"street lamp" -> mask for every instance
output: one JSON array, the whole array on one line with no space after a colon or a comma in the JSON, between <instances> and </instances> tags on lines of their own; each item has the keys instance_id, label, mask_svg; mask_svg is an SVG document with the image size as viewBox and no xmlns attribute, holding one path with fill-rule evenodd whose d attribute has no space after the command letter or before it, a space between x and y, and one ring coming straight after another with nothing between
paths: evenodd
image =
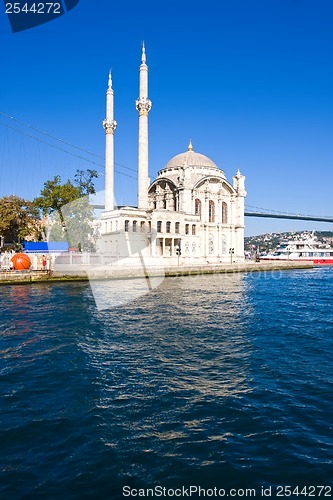
<instances>
[{"instance_id":1,"label":"street lamp","mask_svg":"<svg viewBox=\"0 0 333 500\"><path fill-rule=\"evenodd\" d=\"M232 260L234 252L234 248L229 248L230 259L230 263L232 264Z\"/></svg>"},{"instance_id":2,"label":"street lamp","mask_svg":"<svg viewBox=\"0 0 333 500\"><path fill-rule=\"evenodd\" d=\"M179 240L179 244L178 245L177 244L175 248L176 250L176 254L178 257L178 267L179 265L179 259L181 255L181 240Z\"/></svg>"}]
</instances>

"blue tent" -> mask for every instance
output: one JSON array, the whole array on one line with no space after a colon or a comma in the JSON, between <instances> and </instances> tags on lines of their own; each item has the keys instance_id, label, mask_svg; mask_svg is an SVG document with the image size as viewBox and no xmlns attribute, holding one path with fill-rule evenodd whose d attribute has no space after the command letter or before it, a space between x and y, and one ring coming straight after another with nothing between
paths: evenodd
<instances>
[{"instance_id":1,"label":"blue tent","mask_svg":"<svg viewBox=\"0 0 333 500\"><path fill-rule=\"evenodd\" d=\"M53 252L57 253L68 252L69 248L69 244L66 242L23 242L23 251L26 253L48 253Z\"/></svg>"}]
</instances>

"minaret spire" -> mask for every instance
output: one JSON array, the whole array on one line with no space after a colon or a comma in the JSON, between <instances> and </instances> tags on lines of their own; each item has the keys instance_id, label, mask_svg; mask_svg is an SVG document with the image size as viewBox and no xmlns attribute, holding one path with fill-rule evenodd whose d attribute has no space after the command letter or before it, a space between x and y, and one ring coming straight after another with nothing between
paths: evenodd
<instances>
[{"instance_id":1,"label":"minaret spire","mask_svg":"<svg viewBox=\"0 0 333 500\"><path fill-rule=\"evenodd\" d=\"M145 45L143 40L142 45L142 57L141 62L144 64L146 64L146 58Z\"/></svg>"},{"instance_id":2,"label":"minaret spire","mask_svg":"<svg viewBox=\"0 0 333 500\"><path fill-rule=\"evenodd\" d=\"M114 93L112 87L112 75L110 69L108 80L108 87L106 93L106 117L102 124L106 134L105 159L105 211L110 211L114 209L114 131L116 130L117 124L114 118Z\"/></svg>"},{"instance_id":3,"label":"minaret spire","mask_svg":"<svg viewBox=\"0 0 333 500\"><path fill-rule=\"evenodd\" d=\"M152 104L148 97L148 67L146 63L146 57L145 46L143 42L142 47L142 55L140 69L140 76L139 97L136 102L136 108L139 114L139 129L138 152L138 208L144 210L148 210L148 114L152 106Z\"/></svg>"}]
</instances>

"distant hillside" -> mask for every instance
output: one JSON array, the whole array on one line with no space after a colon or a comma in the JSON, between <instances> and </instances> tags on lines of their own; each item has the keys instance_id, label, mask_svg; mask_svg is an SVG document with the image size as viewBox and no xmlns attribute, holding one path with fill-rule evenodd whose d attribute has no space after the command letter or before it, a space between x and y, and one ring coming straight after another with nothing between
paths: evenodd
<instances>
[{"instance_id":1,"label":"distant hillside","mask_svg":"<svg viewBox=\"0 0 333 500\"><path fill-rule=\"evenodd\" d=\"M279 244L281 240L296 238L298 237L301 238L313 233L310 231L298 231L296 232L266 233L261 235L245 237L244 243L246 252L254 252L259 248L259 252L267 252L275 250ZM333 231L315 231L314 234L318 240L323 243L327 243L333 245Z\"/></svg>"}]
</instances>

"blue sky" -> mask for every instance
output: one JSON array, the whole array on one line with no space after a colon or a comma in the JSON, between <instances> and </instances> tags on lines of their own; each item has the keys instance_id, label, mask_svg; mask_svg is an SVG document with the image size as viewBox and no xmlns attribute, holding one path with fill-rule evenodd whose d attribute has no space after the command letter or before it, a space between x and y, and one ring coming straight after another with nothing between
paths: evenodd
<instances>
[{"instance_id":1,"label":"blue sky","mask_svg":"<svg viewBox=\"0 0 333 500\"><path fill-rule=\"evenodd\" d=\"M154 104L149 116L150 170L151 179L175 155L186 150L190 137L195 150L212 158L225 172L230 182L238 167L246 177L247 205L303 214L333 215L332 189L333 183L333 64L333 3L329 0L308 1L296 0L224 0L188 1L80 0L78 6L58 19L33 29L12 34L2 3L0 13L1 71L0 88L0 111L93 153L97 156L70 147L0 114L0 196L13 193L30 198L38 194L44 181L59 173L64 181L79 168L95 168L102 174L96 187L103 188L103 170L104 136L102 121L105 116L105 93L109 68L112 67L115 96L115 116L118 126L115 136L115 161L126 167L116 166L116 196L119 203L136 204L137 133L138 119L134 104L138 94L138 74L141 41L145 39L150 82L149 96ZM332 229L329 224L246 218L246 234L258 234L263 232L308 229ZM71 152L73 156L30 138L26 133Z\"/></svg>"}]
</instances>

